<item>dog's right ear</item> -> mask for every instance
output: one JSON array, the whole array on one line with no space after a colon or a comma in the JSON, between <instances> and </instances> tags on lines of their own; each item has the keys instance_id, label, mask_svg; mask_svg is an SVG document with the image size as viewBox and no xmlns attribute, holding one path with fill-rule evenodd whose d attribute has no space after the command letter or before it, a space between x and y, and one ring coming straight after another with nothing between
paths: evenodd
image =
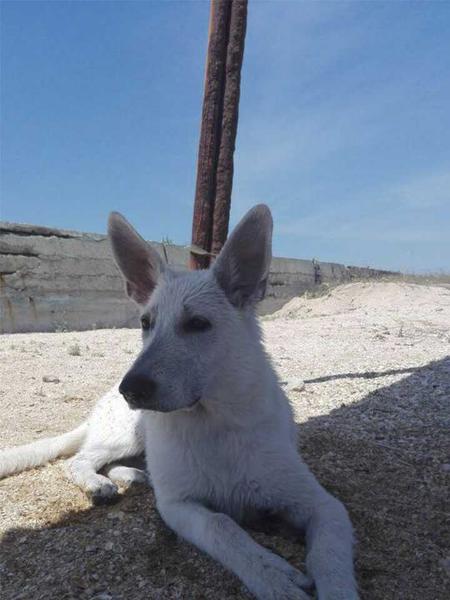
<instances>
[{"instance_id":1,"label":"dog's right ear","mask_svg":"<svg viewBox=\"0 0 450 600\"><path fill-rule=\"evenodd\" d=\"M137 232L120 213L112 212L109 217L108 226L108 234L111 244L115 260L126 281L126 289L128 296L140 305L145 305L148 301L164 268L164 264L159 255Z\"/></svg>"},{"instance_id":2,"label":"dog's right ear","mask_svg":"<svg viewBox=\"0 0 450 600\"><path fill-rule=\"evenodd\" d=\"M252 208L237 225L225 244L212 268L217 280L232 304L240 308L255 303L264 298L272 255L271 248L273 223L270 209L265 205L261 204Z\"/></svg>"}]
</instances>

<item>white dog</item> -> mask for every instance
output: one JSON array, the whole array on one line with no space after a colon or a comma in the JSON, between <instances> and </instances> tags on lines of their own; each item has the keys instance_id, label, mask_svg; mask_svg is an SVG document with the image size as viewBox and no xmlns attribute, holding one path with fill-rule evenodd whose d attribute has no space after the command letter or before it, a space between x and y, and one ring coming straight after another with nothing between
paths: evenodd
<instances>
[{"instance_id":1,"label":"white dog","mask_svg":"<svg viewBox=\"0 0 450 600\"><path fill-rule=\"evenodd\" d=\"M352 527L344 506L322 488L300 457L296 447L296 431L290 407L263 348L253 305L264 296L271 258L272 219L269 209L261 204L252 209L237 226L210 270L185 273L172 272L123 217L113 212L109 224L109 234L117 264L125 277L127 294L140 305L143 336L143 350L119 386L100 400L88 422L69 434L0 453L0 476L79 450L69 466L74 481L93 495L94 501L113 500L118 491L111 479L142 480L141 470L111 465L103 476L97 473L100 468L117 459L138 454L145 448L146 461L161 516L172 529L235 573L259 600L297 600L309 598L305 590L315 586L319 600L354 600L358 598L353 570L352 552L353 540ZM238 524L244 517L274 511L294 527L306 532L308 575L304 575L280 557L256 543Z\"/></svg>"}]
</instances>

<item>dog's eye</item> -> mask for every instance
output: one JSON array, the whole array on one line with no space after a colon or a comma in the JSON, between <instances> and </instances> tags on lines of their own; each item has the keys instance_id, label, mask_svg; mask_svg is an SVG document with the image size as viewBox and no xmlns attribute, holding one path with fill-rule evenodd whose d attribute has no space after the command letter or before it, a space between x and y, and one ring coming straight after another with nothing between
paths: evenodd
<instances>
[{"instance_id":1,"label":"dog's eye","mask_svg":"<svg viewBox=\"0 0 450 600\"><path fill-rule=\"evenodd\" d=\"M211 328L212 326L211 322L207 319L203 317L192 317L187 320L183 325L184 331L189 333L194 332L202 332L207 330Z\"/></svg>"},{"instance_id":2,"label":"dog's eye","mask_svg":"<svg viewBox=\"0 0 450 600\"><path fill-rule=\"evenodd\" d=\"M146 331L150 329L152 325L150 320L149 317L145 316L141 317L141 323L142 329Z\"/></svg>"}]
</instances>

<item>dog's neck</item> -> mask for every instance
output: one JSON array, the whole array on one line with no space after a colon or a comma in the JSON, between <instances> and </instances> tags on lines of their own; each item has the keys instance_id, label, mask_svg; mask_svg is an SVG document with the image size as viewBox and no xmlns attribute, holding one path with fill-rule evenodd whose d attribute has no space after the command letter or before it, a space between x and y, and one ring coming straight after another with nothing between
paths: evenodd
<instances>
[{"instance_id":1,"label":"dog's neck","mask_svg":"<svg viewBox=\"0 0 450 600\"><path fill-rule=\"evenodd\" d=\"M244 418L248 412L255 416L266 413L273 407L275 399L280 392L280 388L276 374L268 356L263 346L259 324L252 311L244 315L245 324L248 329L248 335L234 352L230 352L221 369L213 378L208 388L207 393L201 404L206 413L213 419L225 420L231 424L237 424L249 421Z\"/></svg>"}]
</instances>

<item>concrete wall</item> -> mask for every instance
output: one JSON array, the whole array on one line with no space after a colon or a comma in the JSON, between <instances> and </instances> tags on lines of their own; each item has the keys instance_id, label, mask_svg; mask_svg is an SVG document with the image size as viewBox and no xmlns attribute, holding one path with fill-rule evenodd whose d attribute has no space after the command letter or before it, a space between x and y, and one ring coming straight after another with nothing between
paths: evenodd
<instances>
[{"instance_id":1,"label":"concrete wall","mask_svg":"<svg viewBox=\"0 0 450 600\"><path fill-rule=\"evenodd\" d=\"M0 333L39 331L76 330L112 327L133 327L137 325L137 312L133 304L126 298L122 279L114 263L106 236L22 224L0 223ZM297 295L322 283L349 281L356 278L378 277L388 274L386 272L328 263L296 259L274 258L266 298L260 308L262 313L272 312ZM190 251L184 247L150 242L168 264L186 267Z\"/></svg>"}]
</instances>

